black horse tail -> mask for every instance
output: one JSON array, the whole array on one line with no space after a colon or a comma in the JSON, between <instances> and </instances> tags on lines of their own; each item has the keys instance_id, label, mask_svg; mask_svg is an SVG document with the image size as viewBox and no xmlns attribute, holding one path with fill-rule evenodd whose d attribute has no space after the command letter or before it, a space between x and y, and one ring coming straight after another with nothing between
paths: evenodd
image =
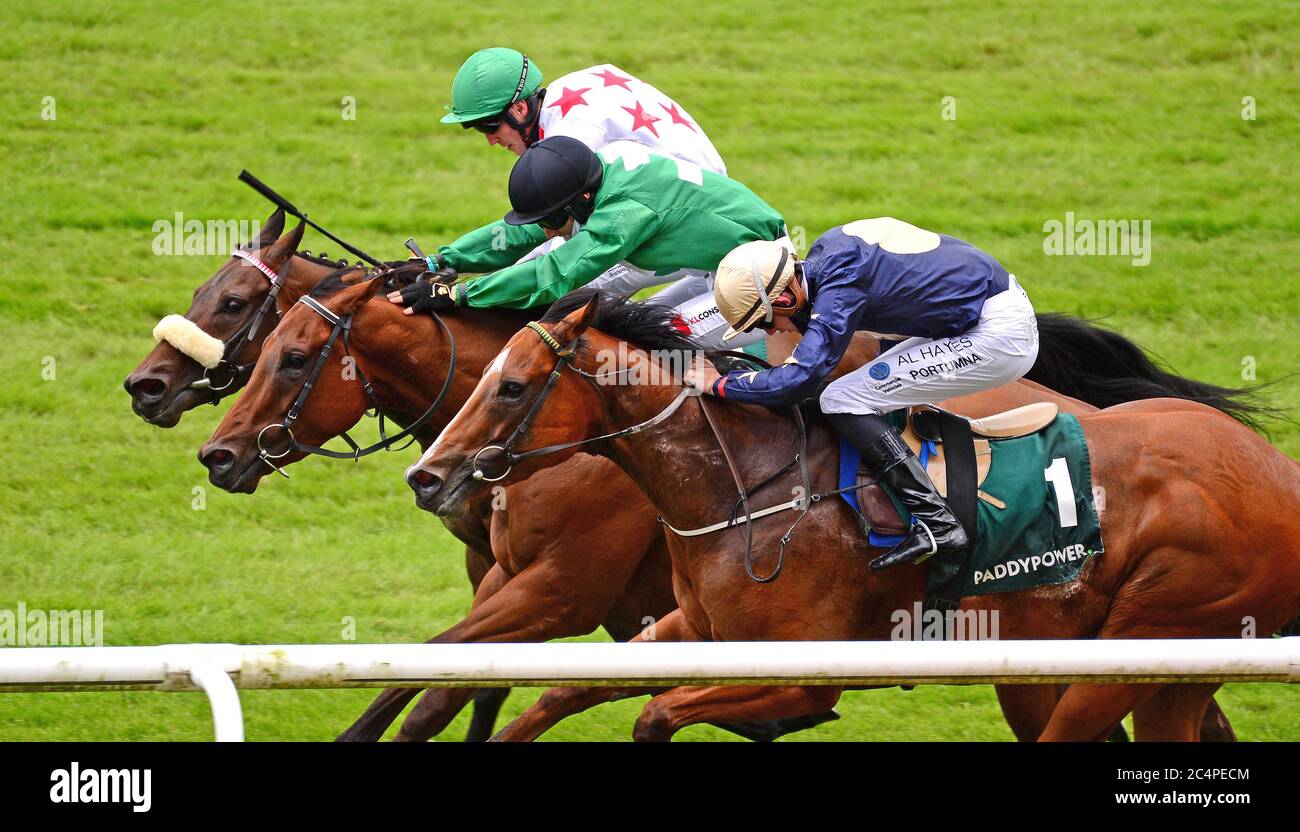
<instances>
[{"instance_id":1,"label":"black horse tail","mask_svg":"<svg viewBox=\"0 0 1300 832\"><path fill-rule=\"evenodd\" d=\"M1100 408L1137 400L1168 397L1198 402L1220 411L1259 432L1264 432L1263 423L1271 419L1290 420L1286 413L1265 403L1259 393L1270 385L1263 384L1237 388L1221 387L1180 376L1158 365L1139 345L1118 333L1100 328L1094 322L1058 313L1039 313L1037 317L1040 340L1040 348L1036 362L1025 378Z\"/></svg>"}]
</instances>

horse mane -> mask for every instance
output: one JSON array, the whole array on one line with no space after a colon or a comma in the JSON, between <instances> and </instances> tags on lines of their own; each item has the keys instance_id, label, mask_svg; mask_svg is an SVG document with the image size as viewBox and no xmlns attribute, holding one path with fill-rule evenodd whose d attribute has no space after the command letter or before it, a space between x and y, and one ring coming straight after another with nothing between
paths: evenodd
<instances>
[{"instance_id":1,"label":"horse mane","mask_svg":"<svg viewBox=\"0 0 1300 832\"><path fill-rule=\"evenodd\" d=\"M296 252L294 256L301 258L318 265L340 268L355 266L363 266L364 264L360 261L350 262L345 256L336 260L330 258L324 251L318 254L314 254L308 250L301 250Z\"/></svg>"},{"instance_id":2,"label":"horse mane","mask_svg":"<svg viewBox=\"0 0 1300 832\"><path fill-rule=\"evenodd\" d=\"M680 318L673 308L663 304L633 301L629 295L607 295L599 289L587 287L576 290L557 300L541 318L541 323L555 323L584 306L594 297L599 298L597 312L592 327L606 334L620 339L637 348L650 352L664 352L676 354L694 353L700 349L679 330Z\"/></svg>"},{"instance_id":3,"label":"horse mane","mask_svg":"<svg viewBox=\"0 0 1300 832\"><path fill-rule=\"evenodd\" d=\"M325 276L310 290L309 296L318 300L331 297L344 289L356 284L345 283L343 278L354 272L359 268L364 269L365 267L358 264L336 269Z\"/></svg>"}]
</instances>

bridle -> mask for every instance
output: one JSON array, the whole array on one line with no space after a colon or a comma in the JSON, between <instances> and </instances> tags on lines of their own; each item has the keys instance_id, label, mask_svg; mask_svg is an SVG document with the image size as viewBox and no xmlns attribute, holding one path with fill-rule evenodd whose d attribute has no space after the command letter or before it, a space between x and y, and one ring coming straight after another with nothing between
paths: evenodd
<instances>
[{"instance_id":1,"label":"bridle","mask_svg":"<svg viewBox=\"0 0 1300 832\"><path fill-rule=\"evenodd\" d=\"M272 267L252 253L241 248L236 248L231 256L247 261L267 278L270 284L267 296L252 315L225 341L222 357L214 367L204 369L203 376L188 386L192 389L208 389L218 394L211 399L211 404L217 405L235 382L251 373L256 362L238 364L237 359L249 342L253 341L266 315L273 310L278 320L280 314L277 304L277 297L284 285L284 274L290 266L292 258L287 259L278 274ZM212 372L220 370L227 375L224 383L218 384Z\"/></svg>"},{"instance_id":2,"label":"bridle","mask_svg":"<svg viewBox=\"0 0 1300 832\"><path fill-rule=\"evenodd\" d=\"M273 461L295 452L324 456L329 458L358 460L380 450L403 450L415 441L415 434L434 414L442 404L451 387L456 365L456 345L454 335L439 315L430 313L448 339L450 350L447 372L441 389L428 409L413 422L392 437L386 434L385 413L376 395L372 384L351 351L350 338L354 313L340 316L310 296L303 296L298 301L318 314L333 327L305 382L282 422L268 424L259 431L256 440L260 460L285 477L290 476ZM351 448L353 452L343 452L297 442L292 432L292 425L298 419L335 344L341 337L345 353L353 358L353 367L378 420L380 440L364 449L345 431L339 435ZM283 430L288 439L284 451L273 453L263 443L264 434L275 429ZM405 445L395 448L394 444L409 438ZM377 275L372 280L383 279Z\"/></svg>"},{"instance_id":3,"label":"bridle","mask_svg":"<svg viewBox=\"0 0 1300 832\"><path fill-rule=\"evenodd\" d=\"M723 454L737 487L738 500L728 520L695 530L679 530L669 525L660 517L659 522L679 536L692 537L738 526L743 522L747 532L744 565L747 576L756 582L767 583L776 579L782 570L785 550L796 528L813 506L825 497L851 490L857 486L820 493L812 492L810 473L807 466L807 425L798 406L792 408L799 439L798 449L792 460L752 488L745 487L733 456L705 402L706 397L690 386L685 386L666 407L653 417L630 427L596 437L547 446L519 453L514 450L527 432L567 366L599 391L597 380L618 374L600 375L588 373L573 365L578 339L563 345L536 321L526 324L557 355L557 362L546 383L515 430L503 445L488 445L478 451L471 460L471 477L476 480L492 482L504 479L517 462L596 442L629 436L657 426L673 415L687 398L696 396L707 423ZM781 538L777 564L769 574L761 576L753 571L753 520L788 509L799 509L800 515ZM750 510L749 498L784 475L797 465L802 479L801 496L785 503L755 511ZM480 457L490 451L499 451L507 467L498 477L488 477L480 466ZM724 353L763 364L752 356L738 353ZM738 519L743 508L744 520Z\"/></svg>"},{"instance_id":4,"label":"bridle","mask_svg":"<svg viewBox=\"0 0 1300 832\"><path fill-rule=\"evenodd\" d=\"M557 362L544 386L517 427L503 445L488 445L479 450L471 460L471 475L473 479L488 482L496 482L508 476L514 465L519 462L592 443L633 435L656 426L673 415L687 398L699 392L685 385L670 404L653 417L635 425L596 437L551 445L519 453L514 452L516 447L530 429L533 421L560 379L566 367L596 387L599 380L611 377L626 371L609 374L591 374L573 365L578 339L574 339L564 346L534 320L526 325L557 355ZM480 457L491 451L499 451L506 466L505 471L496 477L488 477L480 466Z\"/></svg>"}]
</instances>

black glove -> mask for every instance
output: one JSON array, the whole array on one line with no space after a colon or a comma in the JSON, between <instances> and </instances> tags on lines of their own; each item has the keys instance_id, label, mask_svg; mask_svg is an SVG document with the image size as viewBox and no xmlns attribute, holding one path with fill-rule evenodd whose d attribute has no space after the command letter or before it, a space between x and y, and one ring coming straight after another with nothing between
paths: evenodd
<instances>
[{"instance_id":1,"label":"black glove","mask_svg":"<svg viewBox=\"0 0 1300 832\"><path fill-rule=\"evenodd\" d=\"M403 305L409 307L416 313L429 311L436 312L446 311L458 305L459 295L458 286L432 282L427 279L421 279L400 290Z\"/></svg>"}]
</instances>

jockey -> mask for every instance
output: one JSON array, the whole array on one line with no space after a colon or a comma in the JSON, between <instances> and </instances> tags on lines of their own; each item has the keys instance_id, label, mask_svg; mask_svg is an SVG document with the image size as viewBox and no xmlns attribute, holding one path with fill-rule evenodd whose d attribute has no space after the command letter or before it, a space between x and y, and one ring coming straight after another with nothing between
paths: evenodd
<instances>
[{"instance_id":1,"label":"jockey","mask_svg":"<svg viewBox=\"0 0 1300 832\"><path fill-rule=\"evenodd\" d=\"M934 554L968 548L967 535L908 446L881 415L898 409L991 389L1018 380L1034 365L1039 345L1035 312L1023 288L992 256L959 239L927 231L889 217L856 221L830 230L814 243L806 260L796 261L784 248L762 241L736 247L718 266L715 289L718 306L731 325L723 340L755 327L801 330L804 336L787 363L763 372L734 372L722 377L710 368L697 370L695 382L704 392L735 401L787 406L812 395L838 364L855 332L894 333L880 337L900 341L879 355L873 362L830 383L820 394L820 407L840 434L862 452L862 458L902 501L916 521L905 540L872 563L872 569L922 562Z\"/></svg>"},{"instance_id":2,"label":"jockey","mask_svg":"<svg viewBox=\"0 0 1300 832\"><path fill-rule=\"evenodd\" d=\"M699 288L681 280L654 296L653 301L674 307L683 321L682 331L703 347L720 345L727 321L717 314L709 274L728 251L745 242L764 241L781 250L793 251L781 215L741 183L682 160L655 153L639 143L617 140L594 153L577 138L549 137L530 148L515 164L508 183L512 211L492 227L491 245L462 247L461 241L443 249L442 254L470 271L492 273L455 285L420 281L388 297L409 305L407 313L427 309L442 310L457 306L526 308L551 303L574 289L592 283L614 265L625 262L651 286L685 270L702 278ZM537 258L519 261L520 256L549 238L566 237L567 243ZM764 337L759 331L750 340Z\"/></svg>"},{"instance_id":3,"label":"jockey","mask_svg":"<svg viewBox=\"0 0 1300 832\"><path fill-rule=\"evenodd\" d=\"M542 72L535 62L516 50L498 47L476 51L461 67L452 84L452 104L442 121L482 132L490 145L504 146L519 156L542 138L570 135L594 151L614 141L635 141L659 153L674 157L725 176L726 166L700 126L684 108L657 89L610 64L599 65L565 75L544 88ZM676 280L676 293L708 298L703 308L688 311L687 319L721 321L711 300L711 285L703 272L653 275L619 262L591 284L616 295ZM472 231L427 259L437 282L453 282L459 273L473 271L476 255L500 239L500 222ZM554 236L516 258L525 260L542 256L565 242L564 236ZM761 339L744 339L738 346Z\"/></svg>"},{"instance_id":4,"label":"jockey","mask_svg":"<svg viewBox=\"0 0 1300 832\"><path fill-rule=\"evenodd\" d=\"M542 138L564 135L576 138L594 151L615 140L636 141L662 153L691 162L725 176L726 168L714 146L686 110L654 87L609 64L596 66L562 76L547 87L542 87L543 75L538 65L516 50L498 47L476 51L461 67L452 84L452 106L441 122L475 129L484 134L489 144L506 147L518 156Z\"/></svg>"}]
</instances>

